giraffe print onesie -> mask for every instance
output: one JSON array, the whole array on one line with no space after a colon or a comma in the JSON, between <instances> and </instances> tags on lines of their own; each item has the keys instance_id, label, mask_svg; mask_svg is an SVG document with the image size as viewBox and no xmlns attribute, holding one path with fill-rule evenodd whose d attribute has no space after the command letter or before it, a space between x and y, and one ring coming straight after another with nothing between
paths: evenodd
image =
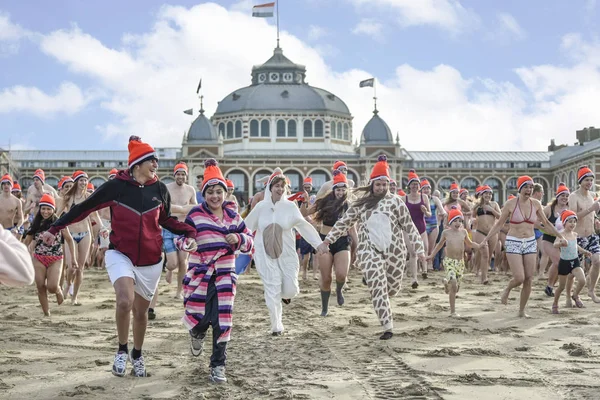
<instances>
[{"instance_id":1,"label":"giraffe print onesie","mask_svg":"<svg viewBox=\"0 0 600 400\"><path fill-rule=\"evenodd\" d=\"M409 239L414 245L417 254L424 252L422 240L413 222L407 207L398 196L388 193L373 209L367 210L363 207L357 208L351 205L343 217L338 220L326 238L329 243L334 243L340 236L345 235L350 228L358 223L357 227L359 240L357 251L357 264L364 275L371 294L373 306L383 328L387 331L393 329L393 319L390 305L389 296L394 296L399 292L406 264L408 252L404 240L403 231L407 233Z\"/></svg>"}]
</instances>

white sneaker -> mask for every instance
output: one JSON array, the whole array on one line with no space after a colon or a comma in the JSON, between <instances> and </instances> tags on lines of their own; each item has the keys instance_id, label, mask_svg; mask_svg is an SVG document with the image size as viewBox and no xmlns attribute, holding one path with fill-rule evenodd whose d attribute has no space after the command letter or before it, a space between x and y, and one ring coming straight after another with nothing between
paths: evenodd
<instances>
[{"instance_id":1,"label":"white sneaker","mask_svg":"<svg viewBox=\"0 0 600 400\"><path fill-rule=\"evenodd\" d=\"M144 359L142 355L137 359L133 359L130 354L129 358L131 363L133 364L133 367L131 371L131 375L137 377L145 377L147 376L146 372Z\"/></svg>"},{"instance_id":2,"label":"white sneaker","mask_svg":"<svg viewBox=\"0 0 600 400\"><path fill-rule=\"evenodd\" d=\"M201 338L199 336L195 336L191 331L190 334L190 350L192 355L196 357L201 355L203 353L204 347L204 342L205 336Z\"/></svg>"},{"instance_id":3,"label":"white sneaker","mask_svg":"<svg viewBox=\"0 0 600 400\"><path fill-rule=\"evenodd\" d=\"M127 353L123 352L117 352L116 356L115 354L112 370L113 375L120 377L124 376L126 372L126 368L128 356Z\"/></svg>"},{"instance_id":4,"label":"white sneaker","mask_svg":"<svg viewBox=\"0 0 600 400\"><path fill-rule=\"evenodd\" d=\"M228 382L227 381L227 379L225 375L225 366L218 366L216 367L211 367L210 372L209 380L214 383L219 384Z\"/></svg>"}]
</instances>

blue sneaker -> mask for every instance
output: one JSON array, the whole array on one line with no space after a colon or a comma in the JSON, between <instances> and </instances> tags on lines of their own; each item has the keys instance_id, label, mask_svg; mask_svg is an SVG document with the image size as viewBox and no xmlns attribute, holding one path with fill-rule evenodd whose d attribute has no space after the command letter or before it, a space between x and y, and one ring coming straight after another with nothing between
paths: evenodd
<instances>
[{"instance_id":1,"label":"blue sneaker","mask_svg":"<svg viewBox=\"0 0 600 400\"><path fill-rule=\"evenodd\" d=\"M119 352L115 355L112 370L112 374L116 376L121 377L125 376L128 357L127 353L125 352Z\"/></svg>"}]
</instances>

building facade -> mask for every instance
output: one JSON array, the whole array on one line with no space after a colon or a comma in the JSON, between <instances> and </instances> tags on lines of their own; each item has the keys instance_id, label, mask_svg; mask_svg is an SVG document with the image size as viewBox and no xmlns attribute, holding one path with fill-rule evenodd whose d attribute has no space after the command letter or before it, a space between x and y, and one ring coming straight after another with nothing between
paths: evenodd
<instances>
[{"instance_id":1,"label":"building facade","mask_svg":"<svg viewBox=\"0 0 600 400\"><path fill-rule=\"evenodd\" d=\"M278 46L271 58L261 65L253 66L250 85L233 91L220 101L213 116L209 120L201 106L199 113L184 136L180 147L156 149L159 154L159 175L165 183L173 181L172 170L177 161L186 161L190 170L190 185L204 172L203 161L208 158L217 158L225 175L235 183L237 197L244 203L263 187L259 179L269 174L279 166L290 179L293 191L300 190L304 177L311 176L316 190L332 177L331 168L336 159L347 162L349 177L359 184L366 183L371 169L379 154L386 154L393 178L405 185L408 169L415 169L420 177L428 179L434 188L445 192L453 181L473 192L476 186L486 183L493 188L496 199L502 204L508 196L515 193L517 176L528 174L544 187L547 200L561 181L574 190L577 186L577 168L586 164L595 172L600 170L600 134L592 127L577 131L578 144L571 146L550 146L549 151L527 152L426 152L405 150L400 144L399 134L394 138L388 125L375 109L369 122L363 127L359 142L353 143L353 117L344 101L329 91L306 84L306 68L289 60ZM0 170L13 174L25 190L32 182L33 171L38 168L45 169L48 184L55 186L60 178L80 169L87 171L93 185L98 186L107 180L108 171L112 168L126 168L128 151L0 151Z\"/></svg>"}]
</instances>

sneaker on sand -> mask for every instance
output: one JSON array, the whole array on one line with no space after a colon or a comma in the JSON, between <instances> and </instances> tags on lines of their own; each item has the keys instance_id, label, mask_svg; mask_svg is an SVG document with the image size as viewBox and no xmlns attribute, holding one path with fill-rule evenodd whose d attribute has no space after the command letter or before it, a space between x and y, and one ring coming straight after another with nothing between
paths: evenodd
<instances>
[{"instance_id":1,"label":"sneaker on sand","mask_svg":"<svg viewBox=\"0 0 600 400\"><path fill-rule=\"evenodd\" d=\"M204 347L204 342L205 336L201 337L198 335L191 332L190 333L190 350L192 355L196 357L199 356L203 353Z\"/></svg>"},{"instance_id":2,"label":"sneaker on sand","mask_svg":"<svg viewBox=\"0 0 600 400\"><path fill-rule=\"evenodd\" d=\"M135 377L145 377L147 376L146 372L144 359L142 355L137 359L134 360L130 354L130 361L133 365L133 367L131 371L131 375Z\"/></svg>"},{"instance_id":3,"label":"sneaker on sand","mask_svg":"<svg viewBox=\"0 0 600 400\"><path fill-rule=\"evenodd\" d=\"M126 352L119 352L115 355L112 370L113 375L120 377L124 376L126 372L126 367L128 356Z\"/></svg>"},{"instance_id":4,"label":"sneaker on sand","mask_svg":"<svg viewBox=\"0 0 600 400\"><path fill-rule=\"evenodd\" d=\"M219 384L227 382L227 379L225 375L225 366L219 366L215 367L211 367L210 372L209 380L214 383Z\"/></svg>"}]
</instances>

